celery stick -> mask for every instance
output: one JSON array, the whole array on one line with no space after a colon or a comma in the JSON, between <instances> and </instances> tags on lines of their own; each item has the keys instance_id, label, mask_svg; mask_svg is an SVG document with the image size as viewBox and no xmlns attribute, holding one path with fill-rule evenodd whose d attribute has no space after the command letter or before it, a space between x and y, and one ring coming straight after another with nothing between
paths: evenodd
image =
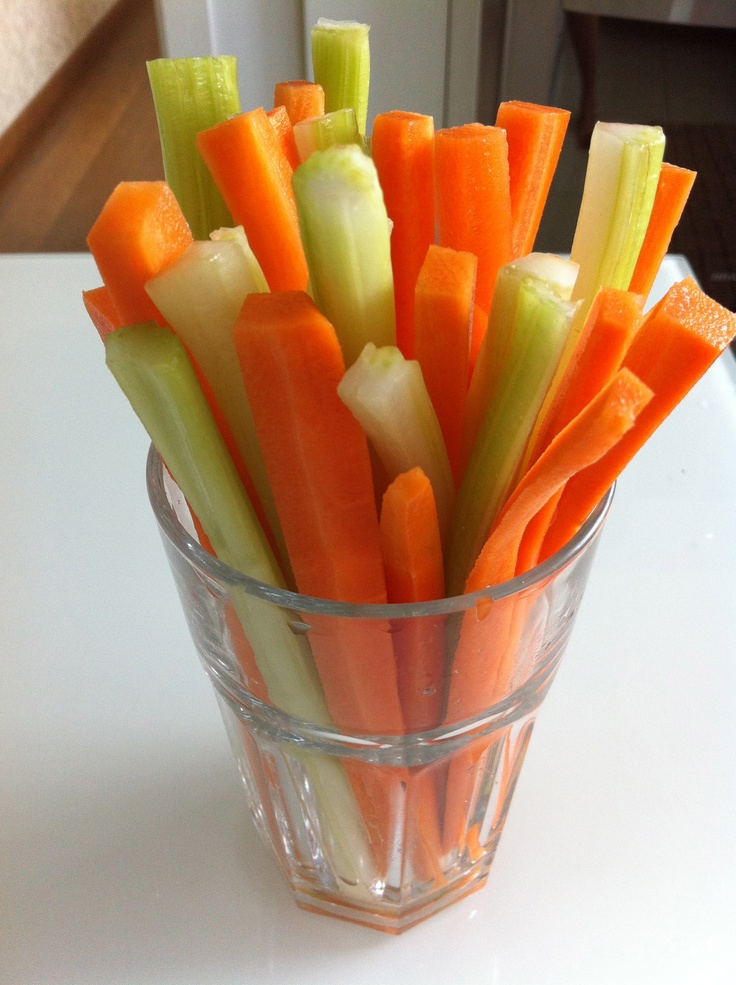
<instances>
[{"instance_id":1,"label":"celery stick","mask_svg":"<svg viewBox=\"0 0 736 985\"><path fill-rule=\"evenodd\" d=\"M325 95L325 111L330 112L348 107L355 111L359 131L364 137L366 129L370 76L369 26L355 21L339 21L320 18L311 31L312 61L314 81L322 85Z\"/></svg>"},{"instance_id":2,"label":"celery stick","mask_svg":"<svg viewBox=\"0 0 736 985\"><path fill-rule=\"evenodd\" d=\"M395 344L395 322L393 280L390 249L390 227L375 165L355 144L334 146L322 151L316 151L294 173L293 180L300 230L310 275L310 289L316 304L333 325L340 341L347 367L357 359L367 341L379 346Z\"/></svg>"},{"instance_id":3,"label":"celery stick","mask_svg":"<svg viewBox=\"0 0 736 985\"><path fill-rule=\"evenodd\" d=\"M237 243L243 254L246 262L250 284L250 288L252 292L264 293L270 290L262 269L248 241L242 226L235 227L224 227L210 231L210 240L216 242L231 241Z\"/></svg>"},{"instance_id":4,"label":"celery stick","mask_svg":"<svg viewBox=\"0 0 736 985\"><path fill-rule=\"evenodd\" d=\"M179 258L146 284L146 290L168 323L183 341L210 385L248 471L277 543L283 567L288 571L288 556L257 436L232 337L233 326L247 294L267 290L264 277L242 230L216 231L214 240L194 241Z\"/></svg>"},{"instance_id":5,"label":"celery stick","mask_svg":"<svg viewBox=\"0 0 736 985\"><path fill-rule=\"evenodd\" d=\"M220 560L249 576L275 586L282 585L279 569L247 498L181 341L170 331L151 323L120 328L105 339L107 363L201 524ZM236 588L232 593L233 604L244 627L272 703L297 718L325 726L332 726L306 637L291 630L287 611ZM320 753L299 753L319 797L319 809L329 833L328 842L333 853L336 872L353 884L356 898L367 899L373 877L366 831L346 774L338 761Z\"/></svg>"},{"instance_id":6,"label":"celery stick","mask_svg":"<svg viewBox=\"0 0 736 985\"><path fill-rule=\"evenodd\" d=\"M593 132L582 200L570 257L580 264L580 270L573 294L573 300L583 299L582 311L587 311L598 289L603 285L627 290L634 269L651 213L664 151L665 139L661 128L631 124L598 123Z\"/></svg>"},{"instance_id":7,"label":"celery stick","mask_svg":"<svg viewBox=\"0 0 736 985\"><path fill-rule=\"evenodd\" d=\"M196 239L206 239L212 229L232 225L232 218L195 144L195 135L241 111L237 82L237 60L231 56L172 59L162 58L147 62L149 80L158 122L165 178L175 195Z\"/></svg>"},{"instance_id":8,"label":"celery stick","mask_svg":"<svg viewBox=\"0 0 736 985\"><path fill-rule=\"evenodd\" d=\"M382 462L390 480L416 466L420 466L432 485L443 539L447 538L455 494L452 473L442 433L418 363L414 360L407 360L396 346L377 347L369 342L359 357L346 372L338 387L338 394L362 426Z\"/></svg>"},{"instance_id":9,"label":"celery stick","mask_svg":"<svg viewBox=\"0 0 736 985\"><path fill-rule=\"evenodd\" d=\"M464 452L469 453L490 399L495 391L510 349L519 284L523 278L532 275L547 286L560 300L569 300L576 280L578 264L550 253L532 253L501 268L497 276L487 330L477 356L476 364L468 393L465 415Z\"/></svg>"},{"instance_id":10,"label":"celery stick","mask_svg":"<svg viewBox=\"0 0 736 985\"><path fill-rule=\"evenodd\" d=\"M363 141L358 129L354 110L350 107L324 114L324 115L303 120L296 123L292 129L301 163L306 161L315 150L323 150L336 144L355 144L363 148Z\"/></svg>"},{"instance_id":11,"label":"celery stick","mask_svg":"<svg viewBox=\"0 0 736 985\"><path fill-rule=\"evenodd\" d=\"M489 533L493 520L510 492L531 431L562 352L577 305L563 299L544 281L530 275L519 281L513 320L513 334L504 367L478 431L458 493L446 569L447 588L450 595L462 593L469 573Z\"/></svg>"}]
</instances>

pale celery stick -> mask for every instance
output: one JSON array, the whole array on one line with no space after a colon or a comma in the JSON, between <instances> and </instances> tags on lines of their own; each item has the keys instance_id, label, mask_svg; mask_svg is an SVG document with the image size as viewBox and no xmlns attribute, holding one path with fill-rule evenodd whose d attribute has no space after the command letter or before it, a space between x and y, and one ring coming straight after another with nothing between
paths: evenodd
<instances>
[{"instance_id":1,"label":"pale celery stick","mask_svg":"<svg viewBox=\"0 0 736 985\"><path fill-rule=\"evenodd\" d=\"M347 371L338 386L338 394L359 422L373 445L390 479L417 466L421 467L431 483L436 502L440 528L446 543L455 495L453 478L442 432L417 361L406 359L396 346L377 347L369 342L359 357Z\"/></svg>"},{"instance_id":2,"label":"pale celery stick","mask_svg":"<svg viewBox=\"0 0 736 985\"><path fill-rule=\"evenodd\" d=\"M365 136L370 79L369 26L355 21L340 21L320 18L311 31L312 62L314 81L322 85L325 95L325 111L330 112L348 107L354 108L360 134Z\"/></svg>"},{"instance_id":3,"label":"pale celery stick","mask_svg":"<svg viewBox=\"0 0 736 985\"><path fill-rule=\"evenodd\" d=\"M562 300L549 285L531 275L518 282L512 340L498 384L479 428L458 493L446 566L447 591L451 595L462 593L470 570L487 537L494 519L510 491L535 421L562 352L576 308L576 303Z\"/></svg>"},{"instance_id":4,"label":"pale celery stick","mask_svg":"<svg viewBox=\"0 0 736 985\"><path fill-rule=\"evenodd\" d=\"M105 339L107 364L199 520L218 558L233 568L270 585L281 586L282 581L278 566L247 498L181 341L171 331L151 323L120 328ZM232 595L234 607L244 627L272 703L297 718L325 726L332 725L306 638L291 631L288 612L236 589ZM336 871L353 884L356 897L367 898L374 878L365 828L343 766L328 756L307 751L302 757L318 796L323 823L328 827Z\"/></svg>"},{"instance_id":5,"label":"pale celery stick","mask_svg":"<svg viewBox=\"0 0 736 985\"><path fill-rule=\"evenodd\" d=\"M310 274L310 289L316 304L333 325L338 336L347 367L357 359L367 341L379 346L395 344L395 322L393 280L390 249L390 227L376 169L372 160L357 145L338 145L316 152L294 172L292 180L301 235Z\"/></svg>"},{"instance_id":6,"label":"pale celery stick","mask_svg":"<svg viewBox=\"0 0 736 985\"><path fill-rule=\"evenodd\" d=\"M289 574L288 556L261 451L233 340L233 327L246 295L267 291L265 279L242 230L218 231L214 240L194 241L179 258L146 284L146 291L166 320L186 345L211 387L249 473L279 548L280 561Z\"/></svg>"},{"instance_id":7,"label":"pale celery stick","mask_svg":"<svg viewBox=\"0 0 736 985\"><path fill-rule=\"evenodd\" d=\"M299 121L292 128L301 163L306 161L315 150L323 150L336 144L355 144L363 148L363 141L358 129L354 109L344 108L333 112Z\"/></svg>"},{"instance_id":8,"label":"pale celery stick","mask_svg":"<svg viewBox=\"0 0 736 985\"><path fill-rule=\"evenodd\" d=\"M631 124L598 123L593 131L583 194L570 257L581 266L572 297L583 300L582 310L587 311L598 289L603 285L627 290L635 266L651 213L664 151L665 139L661 128Z\"/></svg>"},{"instance_id":9,"label":"pale celery stick","mask_svg":"<svg viewBox=\"0 0 736 985\"><path fill-rule=\"evenodd\" d=\"M235 227L223 227L210 232L210 239L215 242L231 241L237 243L244 255L248 269L253 292L264 293L270 290L262 269L248 241L242 226Z\"/></svg>"},{"instance_id":10,"label":"pale celery stick","mask_svg":"<svg viewBox=\"0 0 736 985\"><path fill-rule=\"evenodd\" d=\"M464 443L465 455L469 453L492 395L496 388L510 349L518 289L522 278L532 275L547 286L561 300L570 300L579 266L570 260L549 253L532 253L501 268L497 277L487 329L479 350L466 404L464 431Z\"/></svg>"},{"instance_id":11,"label":"pale celery stick","mask_svg":"<svg viewBox=\"0 0 736 985\"><path fill-rule=\"evenodd\" d=\"M232 225L232 218L195 144L196 134L241 111L237 80L237 59L233 56L216 57L162 58L147 62L148 76L158 123L165 178L175 195L196 239L206 239L212 229Z\"/></svg>"}]
</instances>

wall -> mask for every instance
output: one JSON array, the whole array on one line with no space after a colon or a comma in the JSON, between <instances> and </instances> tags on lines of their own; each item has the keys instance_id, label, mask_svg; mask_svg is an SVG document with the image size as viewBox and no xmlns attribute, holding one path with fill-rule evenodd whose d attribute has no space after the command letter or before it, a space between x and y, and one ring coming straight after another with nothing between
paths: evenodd
<instances>
[{"instance_id":1,"label":"wall","mask_svg":"<svg viewBox=\"0 0 736 985\"><path fill-rule=\"evenodd\" d=\"M114 5L117 0L0 0L0 111L0 135L7 129L84 39L90 31Z\"/></svg>"}]
</instances>

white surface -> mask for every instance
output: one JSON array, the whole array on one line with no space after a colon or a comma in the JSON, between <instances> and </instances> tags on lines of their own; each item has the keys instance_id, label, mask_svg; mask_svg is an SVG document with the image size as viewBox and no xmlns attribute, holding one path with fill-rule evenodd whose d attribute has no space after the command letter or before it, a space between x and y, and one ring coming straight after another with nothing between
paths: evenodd
<instances>
[{"instance_id":1,"label":"white surface","mask_svg":"<svg viewBox=\"0 0 736 985\"><path fill-rule=\"evenodd\" d=\"M9 985L230 985L378 985L557 985L702 985L736 981L736 695L734 593L736 570L736 375L728 352L652 440L621 481L572 643L540 717L487 888L397 939L297 910L250 823L211 689L194 653L145 496L143 472L147 441L104 365L102 347L81 305L80 292L99 283L91 259L82 256L0 257L0 448L2 503L0 514L0 981ZM677 259L669 259L660 285L683 274Z\"/></svg>"}]
</instances>

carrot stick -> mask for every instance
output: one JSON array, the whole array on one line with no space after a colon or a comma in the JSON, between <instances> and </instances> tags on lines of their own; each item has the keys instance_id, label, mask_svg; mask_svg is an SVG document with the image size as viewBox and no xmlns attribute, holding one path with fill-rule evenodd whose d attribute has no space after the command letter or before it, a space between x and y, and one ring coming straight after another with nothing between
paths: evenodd
<instances>
[{"instance_id":1,"label":"carrot stick","mask_svg":"<svg viewBox=\"0 0 736 985\"><path fill-rule=\"evenodd\" d=\"M674 231L679 221L696 177L696 172L685 169L663 162L661 168L651 214L643 242L628 289L645 297L649 295L661 263L666 254Z\"/></svg>"},{"instance_id":2,"label":"carrot stick","mask_svg":"<svg viewBox=\"0 0 736 985\"><path fill-rule=\"evenodd\" d=\"M626 465L736 335L736 314L724 308L702 291L692 278L688 277L672 287L656 306L648 313L622 364L653 390L655 395L630 432L600 461L570 480L560 500L556 516L543 545L542 557L548 556L569 540Z\"/></svg>"},{"instance_id":3,"label":"carrot stick","mask_svg":"<svg viewBox=\"0 0 736 985\"><path fill-rule=\"evenodd\" d=\"M268 112L267 115L273 127L283 151L292 169L295 170L299 165L300 159L291 121L284 106L278 106Z\"/></svg>"},{"instance_id":4,"label":"carrot stick","mask_svg":"<svg viewBox=\"0 0 736 985\"><path fill-rule=\"evenodd\" d=\"M511 261L511 207L507 140L505 132L500 128L475 123L437 131L435 138L436 212L438 244L473 253L478 257L476 301L485 312L489 311L498 268Z\"/></svg>"},{"instance_id":5,"label":"carrot stick","mask_svg":"<svg viewBox=\"0 0 736 985\"><path fill-rule=\"evenodd\" d=\"M292 126L304 119L323 115L325 111L325 95L322 86L318 83L305 80L291 80L282 82L276 84L274 90L274 108L284 107Z\"/></svg>"},{"instance_id":6,"label":"carrot stick","mask_svg":"<svg viewBox=\"0 0 736 985\"><path fill-rule=\"evenodd\" d=\"M144 289L145 283L180 255L192 241L192 234L177 201L168 185L162 181L120 182L108 198L87 236L87 244L94 258L117 315L119 326L154 321L163 325L163 319Z\"/></svg>"},{"instance_id":7,"label":"carrot stick","mask_svg":"<svg viewBox=\"0 0 736 985\"><path fill-rule=\"evenodd\" d=\"M474 317L474 298L478 259L470 253L432 244L428 250L417 280L415 296L415 357L419 364L442 431L456 486L459 482L466 396L468 387L470 342Z\"/></svg>"},{"instance_id":8,"label":"carrot stick","mask_svg":"<svg viewBox=\"0 0 736 985\"><path fill-rule=\"evenodd\" d=\"M597 461L621 440L622 436L629 432L653 396L651 389L629 370L623 367L612 379L555 438L518 484L502 511L468 579L466 590L471 593L487 586L498 584L513 577L516 566L516 553L521 534L531 518L569 478Z\"/></svg>"},{"instance_id":9,"label":"carrot stick","mask_svg":"<svg viewBox=\"0 0 736 985\"><path fill-rule=\"evenodd\" d=\"M383 192L387 213L392 222L391 251L394 280L397 344L406 358L413 358L414 320L414 293L418 275L428 249L435 239L434 200L434 124L431 116L397 110L376 115L372 130L371 151Z\"/></svg>"},{"instance_id":10,"label":"carrot stick","mask_svg":"<svg viewBox=\"0 0 736 985\"><path fill-rule=\"evenodd\" d=\"M499 104L495 125L506 130L508 147L512 225L511 240L511 255L513 260L532 251L549 190L559 158L570 116L568 110L519 101L510 101Z\"/></svg>"},{"instance_id":11,"label":"carrot stick","mask_svg":"<svg viewBox=\"0 0 736 985\"><path fill-rule=\"evenodd\" d=\"M466 591L473 592L500 584L514 576L519 545L528 522L567 481L570 477L599 459L629 431L652 395L648 387L628 370L621 370L608 385L553 441L520 482L502 510L467 580ZM452 668L445 721L451 723L472 716L502 697L515 657L513 624L515 613L512 599L486 602L484 613L473 611L464 619Z\"/></svg>"},{"instance_id":12,"label":"carrot stick","mask_svg":"<svg viewBox=\"0 0 736 985\"><path fill-rule=\"evenodd\" d=\"M120 327L120 320L107 288L105 285L82 292L83 302L86 310L99 334L100 338L103 342L108 334Z\"/></svg>"},{"instance_id":13,"label":"carrot stick","mask_svg":"<svg viewBox=\"0 0 736 985\"><path fill-rule=\"evenodd\" d=\"M444 576L441 542L436 506L431 484L422 470L418 467L399 475L389 486L384 495L380 518L380 530L389 602L404 603L429 601L444 598ZM398 688L406 726L409 731L432 728L440 722L444 668L443 617L423 617L417 620L395 620L394 643L398 673Z\"/></svg>"},{"instance_id":14,"label":"carrot stick","mask_svg":"<svg viewBox=\"0 0 736 985\"><path fill-rule=\"evenodd\" d=\"M306 294L299 292L248 295L234 329L235 344L298 589L303 594L348 602L381 603L387 599L379 530L367 442L361 427L337 395L337 385L345 371L343 357L334 329ZM313 651L331 715L340 727L398 735L403 729L392 644L382 620L346 620L331 638L316 630L321 621L315 613L309 617ZM305 490L303 497L295 495L295 490Z\"/></svg>"},{"instance_id":15,"label":"carrot stick","mask_svg":"<svg viewBox=\"0 0 736 985\"><path fill-rule=\"evenodd\" d=\"M291 185L292 169L264 109L259 108L246 113L239 114L198 134L196 139L197 145L225 200L236 224L243 226L248 240L259 262L271 290L304 290L308 280L307 266L300 238L295 203Z\"/></svg>"}]
</instances>

